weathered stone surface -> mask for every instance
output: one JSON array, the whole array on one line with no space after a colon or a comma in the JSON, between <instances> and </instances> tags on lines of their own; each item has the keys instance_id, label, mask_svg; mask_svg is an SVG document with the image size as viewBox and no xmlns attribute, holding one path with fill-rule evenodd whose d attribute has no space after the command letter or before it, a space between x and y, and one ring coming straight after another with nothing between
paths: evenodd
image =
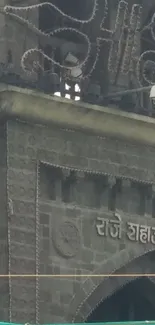
<instances>
[{"instance_id":1,"label":"weathered stone surface","mask_svg":"<svg viewBox=\"0 0 155 325\"><path fill-rule=\"evenodd\" d=\"M25 214L18 214L16 213L13 217L13 227L17 229L15 230L24 231L26 228L28 232L34 232L35 234L35 226L36 222L35 217L34 215L27 214L23 215Z\"/></svg>"},{"instance_id":2,"label":"weathered stone surface","mask_svg":"<svg viewBox=\"0 0 155 325\"><path fill-rule=\"evenodd\" d=\"M28 259L20 257L16 257L16 255L12 255L13 257L11 259L12 264L11 265L11 269L13 274L27 274L31 275L35 274L35 260Z\"/></svg>"},{"instance_id":3,"label":"weathered stone surface","mask_svg":"<svg viewBox=\"0 0 155 325\"><path fill-rule=\"evenodd\" d=\"M30 258L31 255L31 258L35 259L35 246L30 245L26 244L19 243L15 242L12 241L11 250L11 254L12 254L17 257L21 257L21 259L24 255L25 258Z\"/></svg>"},{"instance_id":4,"label":"weathered stone surface","mask_svg":"<svg viewBox=\"0 0 155 325\"><path fill-rule=\"evenodd\" d=\"M70 132L68 135L68 140L65 135L66 141L61 139L62 135L67 132L63 131L59 132L60 141L59 138L54 138L53 142L53 132L51 132L51 139L50 136L50 132L45 128L43 133L45 138L45 134L47 131L48 136L45 141L43 146L44 150L40 156L45 162L46 158L47 152L53 152L53 159L51 155L51 163L55 163L66 164L73 166L77 166L85 168L88 168L88 162L90 159L90 170L94 159L94 163L96 160L96 165L94 164L94 169L97 170L100 163L101 168L99 168L99 171L106 172L111 172L113 170L123 176L132 177L137 177L139 172L139 179L141 174L137 169L141 169L144 174L142 178L146 177L146 180L151 181L147 175L147 170L153 170L153 157L154 159L153 149L152 151L146 146L142 145L138 145L132 144L118 140L105 138L99 139L94 136L94 138L84 135L80 138L75 131L72 134L72 145L69 146L69 151L65 145L66 142L66 146L70 138ZM30 141L32 147L27 147L27 156L34 159L36 150L33 150L33 141ZM20 155L21 157L26 150L21 148ZM68 152L66 155L62 155L63 149L64 147L64 153ZM29 134L29 139L33 138L33 135ZM40 138L38 136L38 143L40 144L41 135ZM35 144L37 141L37 136L35 136ZM81 148L76 151L76 147ZM60 157L56 153L60 152ZM28 126L28 130L30 134L30 129ZM151 153L151 157L149 156L149 152ZM50 162L48 157L47 162ZM62 142L63 146L59 143ZM88 146L89 150L86 150ZM40 129L43 131L43 128ZM95 145L93 144L95 141Z\"/></svg>"},{"instance_id":5,"label":"weathered stone surface","mask_svg":"<svg viewBox=\"0 0 155 325\"><path fill-rule=\"evenodd\" d=\"M8 159L10 168L13 168L17 170L15 171L19 173L18 169L19 170L28 171L32 171L36 169L36 161L34 158L33 160L28 157L25 157L14 155L14 152L13 155L9 155Z\"/></svg>"},{"instance_id":6,"label":"weathered stone surface","mask_svg":"<svg viewBox=\"0 0 155 325\"><path fill-rule=\"evenodd\" d=\"M8 228L8 217L6 192L7 186L7 177L6 179L7 173L6 165L7 159L7 149L6 145L7 141L6 132L6 126L1 124L0 129L0 275L2 275L7 274L8 270L8 238L7 234ZM4 278L0 278L0 293L1 299L0 306L0 317L1 321L8 321L9 297L8 291L9 287L8 279Z\"/></svg>"},{"instance_id":7,"label":"weathered stone surface","mask_svg":"<svg viewBox=\"0 0 155 325\"><path fill-rule=\"evenodd\" d=\"M32 229L31 232L26 231L26 229L22 230L18 228L17 229L13 227L12 228L11 235L11 239L14 243L15 242L25 245L24 244L26 245L27 244L32 246L35 247L35 234L34 230L36 229Z\"/></svg>"},{"instance_id":8,"label":"weathered stone surface","mask_svg":"<svg viewBox=\"0 0 155 325\"><path fill-rule=\"evenodd\" d=\"M22 323L26 323L28 318L30 323L35 323L35 312L30 308L26 306L24 307L26 308L20 309L12 309L12 321L15 322Z\"/></svg>"},{"instance_id":9,"label":"weathered stone surface","mask_svg":"<svg viewBox=\"0 0 155 325\"><path fill-rule=\"evenodd\" d=\"M94 135L85 134L81 132L70 132L54 127L50 128L8 121L8 160L9 164L8 175L9 192L13 203L13 214L10 221L11 229L11 271L16 274L35 274L37 265L40 272L48 277L39 279L39 296L36 300L36 278L25 279L21 278L12 280L12 301L13 321L23 323L36 321L36 303L39 304L41 323L63 322L72 321L80 304L87 301L77 313L76 320L83 320L101 297L110 293L120 285L115 281L111 284L99 286L103 279L87 277L92 273L110 273L120 268L123 264L145 252L146 244L130 242L126 235L127 222L155 226L154 220L151 216L151 207L147 208L148 218L139 211L142 204L141 195L142 188L139 183L139 190L133 187L129 179L133 178L141 181L154 181L154 148L107 137L100 138ZM75 255L66 257L60 254L54 245L53 235L56 231L56 226L65 222L73 222L79 231L80 237L79 247ZM118 208L122 221L122 235L120 239L101 236L97 233L96 222L98 217L103 217L114 221L114 214L108 210L111 206L109 198L112 198L116 211ZM8 268L8 261L6 257L7 222L6 201L4 207L4 231L0 231L0 261L0 273ZM70 171L61 172L61 167L71 167L76 170L74 176L67 184L65 189L69 194L65 201L62 191L62 181L70 177ZM71 232L70 236L65 232L59 232L58 237L63 236L62 247L70 247L75 241L75 233ZM122 183L122 187L118 189L112 181L122 176L128 179ZM56 172L51 175L59 175L59 179L55 180L49 176L51 165L57 165ZM38 175L36 166L38 159L42 161ZM4 310L6 310L8 301L7 296L4 302ZM51 196L56 187L56 200ZM45 172L48 164L47 180L43 172L43 168ZM4 289L0 285L0 292L8 291L8 287ZM3 182L3 189L6 182L6 173L0 186ZM97 286L95 294L91 295L94 286ZM146 250L152 249L151 243ZM6 143L3 142L3 146L6 151ZM5 173L6 165L2 165ZM1 196L5 197L3 191ZM3 174L2 168L0 174Z\"/></svg>"},{"instance_id":10,"label":"weathered stone surface","mask_svg":"<svg viewBox=\"0 0 155 325\"><path fill-rule=\"evenodd\" d=\"M9 318L9 313L8 308L0 308L0 318L3 323L3 321L6 322Z\"/></svg>"},{"instance_id":11,"label":"weathered stone surface","mask_svg":"<svg viewBox=\"0 0 155 325\"><path fill-rule=\"evenodd\" d=\"M29 202L25 200L21 201L23 200L20 201L18 197L18 200L16 199L13 200L14 213L17 214L15 213L23 215L29 214L27 215L34 216L35 214L35 206L34 202Z\"/></svg>"}]
</instances>

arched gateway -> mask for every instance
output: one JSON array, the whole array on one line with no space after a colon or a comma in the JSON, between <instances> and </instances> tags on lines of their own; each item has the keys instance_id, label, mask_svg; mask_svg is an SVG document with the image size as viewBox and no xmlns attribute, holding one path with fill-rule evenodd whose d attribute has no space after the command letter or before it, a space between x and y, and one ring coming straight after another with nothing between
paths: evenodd
<instances>
[{"instance_id":1,"label":"arched gateway","mask_svg":"<svg viewBox=\"0 0 155 325\"><path fill-rule=\"evenodd\" d=\"M127 250L113 256L111 263L110 260L94 272L100 276L97 278L88 278L83 284L75 296L70 307L73 313L72 322L79 323L77 322L95 321L121 321L136 320L134 316L130 312L130 307L133 307L134 299L134 291L132 297L130 297L128 314L126 313L122 319L123 315L118 313L123 307L122 302L119 296L117 297L116 294L121 292L119 291L128 286L129 288L129 284L133 284L129 290L133 289L139 290L139 298L145 297L147 302L152 305L152 310L154 310L155 300L154 302L155 286L155 278L150 276L150 274L154 274L155 270L154 259L155 261L155 251L153 250L145 253L141 250L129 251ZM109 314L104 306L107 307L107 298L113 297L115 295L118 299L117 304L117 312L115 315L116 300L115 302L109 299ZM124 276L114 277L100 277L101 275L107 273L114 275L124 274ZM151 314L147 314L147 319L155 319L155 311ZM126 294L125 300L126 308L128 303L128 297ZM141 311L141 316L143 317L142 309ZM111 268L113 264L113 272ZM137 321L142 319L138 318ZM141 277L143 273L144 277ZM83 296L85 291L85 297ZM146 308L146 306L140 306Z\"/></svg>"}]
</instances>

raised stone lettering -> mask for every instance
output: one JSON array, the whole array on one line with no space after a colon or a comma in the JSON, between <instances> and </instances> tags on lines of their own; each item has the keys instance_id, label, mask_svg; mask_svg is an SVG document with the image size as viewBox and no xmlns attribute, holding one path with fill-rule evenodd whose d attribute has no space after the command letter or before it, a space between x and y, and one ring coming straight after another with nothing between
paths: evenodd
<instances>
[{"instance_id":1,"label":"raised stone lettering","mask_svg":"<svg viewBox=\"0 0 155 325\"><path fill-rule=\"evenodd\" d=\"M99 217L98 216L97 221L101 221L99 222L101 223L96 225L97 231L97 233L101 236L107 236L108 234L108 226L109 222L108 219L102 218L103 217Z\"/></svg>"},{"instance_id":2,"label":"raised stone lettering","mask_svg":"<svg viewBox=\"0 0 155 325\"><path fill-rule=\"evenodd\" d=\"M140 228L140 232L139 236L140 242L145 243L149 243L150 241L150 235L151 235L150 231L151 227L145 225L141 225Z\"/></svg>"},{"instance_id":3,"label":"raised stone lettering","mask_svg":"<svg viewBox=\"0 0 155 325\"><path fill-rule=\"evenodd\" d=\"M154 244L155 244L155 227L152 227L151 229L151 233L152 231L153 233L151 236L151 243Z\"/></svg>"},{"instance_id":4,"label":"raised stone lettering","mask_svg":"<svg viewBox=\"0 0 155 325\"><path fill-rule=\"evenodd\" d=\"M120 239L121 237L121 219L120 215L116 213L115 216L118 220L110 220L110 227L109 231L110 235L112 238L116 238Z\"/></svg>"},{"instance_id":5,"label":"raised stone lettering","mask_svg":"<svg viewBox=\"0 0 155 325\"><path fill-rule=\"evenodd\" d=\"M129 231L127 233L127 238L128 236L129 240L134 241L138 241L139 239L139 227L141 227L137 224L131 223L127 223L127 226Z\"/></svg>"}]
</instances>

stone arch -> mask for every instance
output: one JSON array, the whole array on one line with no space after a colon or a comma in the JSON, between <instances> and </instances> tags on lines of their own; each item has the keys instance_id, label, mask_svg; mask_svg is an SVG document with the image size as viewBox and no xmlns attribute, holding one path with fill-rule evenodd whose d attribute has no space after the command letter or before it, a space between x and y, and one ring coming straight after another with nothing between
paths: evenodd
<instances>
[{"instance_id":1,"label":"stone arch","mask_svg":"<svg viewBox=\"0 0 155 325\"><path fill-rule=\"evenodd\" d=\"M128 317L133 317L129 319L134 321L143 320L139 317L146 317L142 319L145 320L152 320L148 317L153 317L154 320L155 310L155 301L154 299L155 285L149 277L136 277L138 278L133 278L128 281L123 285L110 294L106 299L102 299L98 305L92 310L88 316L84 321L87 322L92 322L96 321L96 317L100 317L96 322L104 321L102 322L110 321L110 322L114 321L118 322L123 320L119 318L122 317L122 309L125 314L123 317L125 321L129 320ZM142 310L141 311L137 309L137 302L140 302ZM146 303L146 309L143 310L144 302ZM150 313L148 313L148 306L149 308ZM109 305L110 311L110 315L108 307ZM123 297L127 300L122 300ZM124 311L126 307L128 310ZM131 294L134 296L131 298ZM126 306L123 306L124 302Z\"/></svg>"},{"instance_id":2,"label":"stone arch","mask_svg":"<svg viewBox=\"0 0 155 325\"><path fill-rule=\"evenodd\" d=\"M103 279L100 275L99 277L92 277L86 279L81 285L78 291L73 298L69 308L69 321L75 323L84 322L87 318L100 303L109 296L111 296L113 293L133 280L133 278L125 276L126 277L107 277ZM135 248L131 249L126 249L121 251L114 255L108 260L102 263L103 264L92 273L95 274L115 274L119 273L126 274L137 274L134 279L138 278L140 273L147 274L151 272L155 272L155 265L154 270L152 269L153 263L151 262L149 254L153 253L154 247L141 246L135 245Z\"/></svg>"}]
</instances>

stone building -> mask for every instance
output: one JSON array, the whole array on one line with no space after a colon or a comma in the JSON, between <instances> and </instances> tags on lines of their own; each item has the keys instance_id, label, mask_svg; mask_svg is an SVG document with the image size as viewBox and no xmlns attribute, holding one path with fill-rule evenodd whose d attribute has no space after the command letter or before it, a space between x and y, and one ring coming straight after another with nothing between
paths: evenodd
<instances>
[{"instance_id":1,"label":"stone building","mask_svg":"<svg viewBox=\"0 0 155 325\"><path fill-rule=\"evenodd\" d=\"M93 105L81 101L77 102L63 98L58 98L42 92L13 86L1 82L0 89L0 193L1 221L0 236L0 275L14 275L0 277L0 320L21 323L51 323L138 320L155 319L155 280L152 276L155 272L154 254L155 246L155 171L155 120L151 117L135 114L110 107ZM14 23L13 16L5 15L2 11L2 33L8 29L12 32L23 52L38 42L38 38L28 28L24 44L18 41L19 36L15 31L18 20ZM11 50L13 63L20 71L19 60L15 63L16 49L12 44L13 38L6 34L2 36L5 45L1 60L6 64L7 53ZM152 5L144 10L146 17ZM95 70L93 77L95 81L98 74ZM63 42L59 39L54 39L59 44ZM120 80L118 88L123 88ZM38 12L32 17L35 21ZM73 42L69 41L70 45L73 49ZM100 57L99 64L103 63ZM110 90L112 86L109 80Z\"/></svg>"}]
</instances>

